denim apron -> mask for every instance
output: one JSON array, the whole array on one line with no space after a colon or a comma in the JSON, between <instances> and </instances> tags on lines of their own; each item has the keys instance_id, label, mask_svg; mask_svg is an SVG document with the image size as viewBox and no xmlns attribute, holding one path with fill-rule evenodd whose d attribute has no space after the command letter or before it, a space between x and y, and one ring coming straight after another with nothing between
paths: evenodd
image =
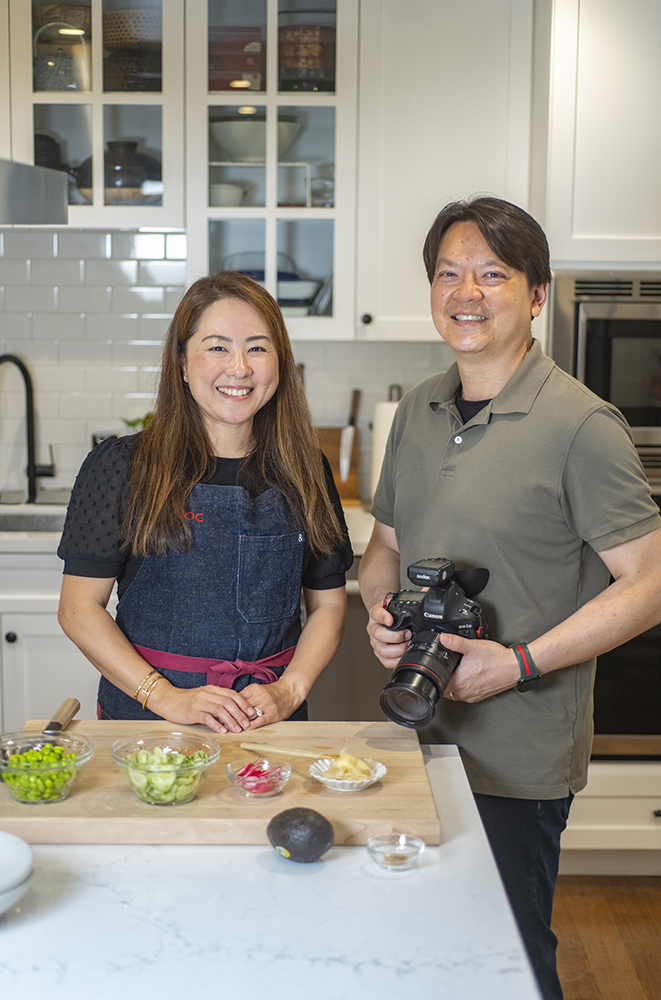
<instances>
[{"instance_id":1,"label":"denim apron","mask_svg":"<svg viewBox=\"0 0 661 1000\"><path fill-rule=\"evenodd\" d=\"M243 487L197 484L192 491L184 516L192 529L193 543L188 552L146 557L118 604L116 618L118 626L149 664L150 652L180 656L185 670L167 669L160 665L168 656L153 655L154 665L176 688L193 688L216 682L239 691L251 683L263 683L281 676L301 633L300 596L305 534L294 526L290 510L280 492L271 488L253 500ZM102 719L160 719L102 677L99 688L99 714ZM275 663L250 674L251 664L270 657ZM307 718L305 702L291 718ZM220 673L211 666L212 661L226 661ZM195 670L195 657L200 659L200 670Z\"/></svg>"}]
</instances>

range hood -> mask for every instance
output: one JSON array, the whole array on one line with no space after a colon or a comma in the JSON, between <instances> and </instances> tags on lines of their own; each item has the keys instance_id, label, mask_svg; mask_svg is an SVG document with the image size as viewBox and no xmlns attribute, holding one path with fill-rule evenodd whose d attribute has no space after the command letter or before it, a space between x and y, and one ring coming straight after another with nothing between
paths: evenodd
<instances>
[{"instance_id":1,"label":"range hood","mask_svg":"<svg viewBox=\"0 0 661 1000\"><path fill-rule=\"evenodd\" d=\"M65 172L20 163L0 158L0 225L14 224L21 225L59 225L68 223L68 180Z\"/></svg>"}]
</instances>

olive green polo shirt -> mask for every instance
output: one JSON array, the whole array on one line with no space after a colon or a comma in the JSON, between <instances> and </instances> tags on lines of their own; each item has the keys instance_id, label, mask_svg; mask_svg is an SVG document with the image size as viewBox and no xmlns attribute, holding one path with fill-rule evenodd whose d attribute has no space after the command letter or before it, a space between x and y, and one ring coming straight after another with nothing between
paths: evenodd
<instances>
[{"instance_id":1,"label":"olive green polo shirt","mask_svg":"<svg viewBox=\"0 0 661 1000\"><path fill-rule=\"evenodd\" d=\"M404 395L396 412L373 505L374 518L395 529L401 556L401 587L410 588L406 568L420 558L442 556L454 560L456 567L485 566L490 572L489 584L478 598L487 612L491 638L501 643L530 642L564 620L609 585L609 571L597 553L661 527L661 519L622 414L557 367L535 340L529 354L500 393L464 425L453 399L461 381L455 364L443 375L430 378ZM594 660L546 674L538 688L520 694L515 688L474 705L441 699L434 722L421 740L458 744L474 792L524 798L560 798L585 786L592 736Z\"/></svg>"}]
</instances>

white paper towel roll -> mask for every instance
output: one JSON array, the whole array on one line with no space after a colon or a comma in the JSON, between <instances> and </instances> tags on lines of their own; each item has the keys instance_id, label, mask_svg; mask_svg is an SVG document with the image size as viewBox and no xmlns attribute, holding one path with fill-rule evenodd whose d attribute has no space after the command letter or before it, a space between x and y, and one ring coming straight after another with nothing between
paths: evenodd
<instances>
[{"instance_id":1,"label":"white paper towel roll","mask_svg":"<svg viewBox=\"0 0 661 1000\"><path fill-rule=\"evenodd\" d=\"M397 401L385 401L377 403L374 410L372 440L370 494L373 498L379 478L387 441L394 415L398 405Z\"/></svg>"}]
</instances>

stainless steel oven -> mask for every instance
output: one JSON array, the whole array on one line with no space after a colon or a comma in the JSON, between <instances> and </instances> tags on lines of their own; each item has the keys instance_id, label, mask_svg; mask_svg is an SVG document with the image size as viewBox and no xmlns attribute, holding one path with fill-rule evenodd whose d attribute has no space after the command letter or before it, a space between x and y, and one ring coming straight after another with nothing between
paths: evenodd
<instances>
[{"instance_id":1,"label":"stainless steel oven","mask_svg":"<svg viewBox=\"0 0 661 1000\"><path fill-rule=\"evenodd\" d=\"M552 290L549 352L558 365L580 380L601 397L615 404L628 421L656 502L661 508L661 272L603 271L573 271L555 275ZM593 756L611 759L630 758L661 759L661 626L655 627L598 659L595 689L595 733Z\"/></svg>"}]
</instances>

